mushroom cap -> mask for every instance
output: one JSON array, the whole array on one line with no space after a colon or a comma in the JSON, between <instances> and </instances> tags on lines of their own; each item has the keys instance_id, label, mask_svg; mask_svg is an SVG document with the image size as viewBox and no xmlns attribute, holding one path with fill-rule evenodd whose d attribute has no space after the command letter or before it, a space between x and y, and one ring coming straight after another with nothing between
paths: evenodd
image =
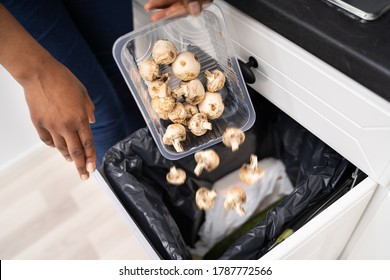
<instances>
[{"instance_id":1,"label":"mushroom cap","mask_svg":"<svg viewBox=\"0 0 390 280\"><path fill-rule=\"evenodd\" d=\"M149 59L148 60L142 61L142 62L138 64L138 68L140 76L145 80L148 81L152 81L160 77L161 77L161 71L158 64L153 60Z\"/></svg>"},{"instance_id":2,"label":"mushroom cap","mask_svg":"<svg viewBox=\"0 0 390 280\"><path fill-rule=\"evenodd\" d=\"M219 70L217 69L211 72L207 70L205 72L205 76L207 80L206 85L208 91L212 92L216 92L222 89L224 86L226 79L225 75Z\"/></svg>"},{"instance_id":3,"label":"mushroom cap","mask_svg":"<svg viewBox=\"0 0 390 280\"><path fill-rule=\"evenodd\" d=\"M200 63L197 57L194 53L187 51L185 51L178 54L175 60L172 64L172 70L175 76L179 78L180 80L187 81L194 79L199 75L200 71Z\"/></svg>"},{"instance_id":4,"label":"mushroom cap","mask_svg":"<svg viewBox=\"0 0 390 280\"><path fill-rule=\"evenodd\" d=\"M168 84L158 79L155 80L148 83L148 92L151 98L159 97L163 98L164 97L170 97L171 95L171 89Z\"/></svg>"},{"instance_id":5,"label":"mushroom cap","mask_svg":"<svg viewBox=\"0 0 390 280\"><path fill-rule=\"evenodd\" d=\"M197 191L196 193L195 200L197 207L202 210L208 210L214 207L215 202L216 200L217 194L214 190L210 190L205 187L200 187Z\"/></svg>"},{"instance_id":6,"label":"mushroom cap","mask_svg":"<svg viewBox=\"0 0 390 280\"><path fill-rule=\"evenodd\" d=\"M197 136L200 136L206 133L208 129L209 130L212 130L212 124L208 122L207 116L203 113L196 113L188 122L188 127L193 134Z\"/></svg>"},{"instance_id":7,"label":"mushroom cap","mask_svg":"<svg viewBox=\"0 0 390 280\"><path fill-rule=\"evenodd\" d=\"M177 55L177 51L176 46L170 41L161 39L163 40L157 40L153 47L152 52L152 56L154 60L157 64L170 64L176 59Z\"/></svg>"},{"instance_id":8,"label":"mushroom cap","mask_svg":"<svg viewBox=\"0 0 390 280\"><path fill-rule=\"evenodd\" d=\"M211 149L207 149L207 150L200 151L196 153L195 153L194 157L196 162L199 164L201 163L207 171L211 171L218 167L220 160L219 156L218 155L215 151Z\"/></svg>"},{"instance_id":9,"label":"mushroom cap","mask_svg":"<svg viewBox=\"0 0 390 280\"><path fill-rule=\"evenodd\" d=\"M251 185L255 183L258 180L264 175L264 169L257 165L257 156L253 155L251 155L250 164L243 164L240 170L239 175L241 181L246 184Z\"/></svg>"},{"instance_id":10,"label":"mushroom cap","mask_svg":"<svg viewBox=\"0 0 390 280\"><path fill-rule=\"evenodd\" d=\"M168 113L172 111L175 106L176 102L174 98L172 97L156 97L151 99L151 105L155 112L159 114L164 113Z\"/></svg>"},{"instance_id":11,"label":"mushroom cap","mask_svg":"<svg viewBox=\"0 0 390 280\"><path fill-rule=\"evenodd\" d=\"M187 121L188 122L192 117L193 116L197 113L199 113L198 107L196 106L185 102L184 104L183 102L183 105L186 111L187 115L186 119Z\"/></svg>"},{"instance_id":12,"label":"mushroom cap","mask_svg":"<svg viewBox=\"0 0 390 280\"><path fill-rule=\"evenodd\" d=\"M180 168L176 168L175 166L172 166L166 176L166 181L167 179L168 183L175 185L182 185L185 181L186 178L186 174L184 170Z\"/></svg>"},{"instance_id":13,"label":"mushroom cap","mask_svg":"<svg viewBox=\"0 0 390 280\"><path fill-rule=\"evenodd\" d=\"M244 215L245 211L242 206L246 201L246 193L241 187L237 186L228 190L224 201L224 208L228 210L235 209L240 216Z\"/></svg>"},{"instance_id":14,"label":"mushroom cap","mask_svg":"<svg viewBox=\"0 0 390 280\"><path fill-rule=\"evenodd\" d=\"M205 96L201 103L198 104L198 108L200 112L205 113L209 119L215 119L221 116L224 110L224 103L223 103L221 94L220 94L216 92L214 93L210 92L206 92Z\"/></svg>"},{"instance_id":15,"label":"mushroom cap","mask_svg":"<svg viewBox=\"0 0 390 280\"><path fill-rule=\"evenodd\" d=\"M233 152L237 150L239 146L240 145L244 142L245 138L245 134L243 133L241 129L237 128L229 127L224 132L222 136L222 141L227 147L231 147Z\"/></svg>"},{"instance_id":16,"label":"mushroom cap","mask_svg":"<svg viewBox=\"0 0 390 280\"><path fill-rule=\"evenodd\" d=\"M186 121L187 115L187 113L182 103L178 102L176 102L175 106L172 111L168 113L168 118L174 123L183 123L183 125Z\"/></svg>"},{"instance_id":17,"label":"mushroom cap","mask_svg":"<svg viewBox=\"0 0 390 280\"><path fill-rule=\"evenodd\" d=\"M185 96L185 101L190 104L195 105L199 104L204 98L205 96L205 92L204 87L200 80L198 79L194 79L186 83L187 89L187 93Z\"/></svg>"},{"instance_id":18,"label":"mushroom cap","mask_svg":"<svg viewBox=\"0 0 390 280\"><path fill-rule=\"evenodd\" d=\"M176 139L179 141L184 141L186 138L186 131L185 127L181 124L169 124L167 128L165 133L163 137L163 143L167 145L172 145L175 139Z\"/></svg>"}]
</instances>

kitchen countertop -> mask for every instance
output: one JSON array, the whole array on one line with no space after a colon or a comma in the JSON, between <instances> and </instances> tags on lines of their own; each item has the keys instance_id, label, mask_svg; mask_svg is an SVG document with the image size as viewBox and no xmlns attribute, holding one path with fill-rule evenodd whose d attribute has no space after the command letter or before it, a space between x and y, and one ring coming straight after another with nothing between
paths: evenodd
<instances>
[{"instance_id":1,"label":"kitchen countertop","mask_svg":"<svg viewBox=\"0 0 390 280\"><path fill-rule=\"evenodd\" d=\"M390 100L390 11L375 21L364 21L323 0L296 0L292 1L280 0L224 0L232 5L290 40L374 92L388 101Z\"/></svg>"}]
</instances>

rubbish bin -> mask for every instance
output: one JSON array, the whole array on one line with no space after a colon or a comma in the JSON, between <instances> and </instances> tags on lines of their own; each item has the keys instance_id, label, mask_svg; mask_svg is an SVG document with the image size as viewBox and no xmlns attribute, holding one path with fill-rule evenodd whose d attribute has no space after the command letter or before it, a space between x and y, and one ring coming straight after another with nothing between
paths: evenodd
<instances>
[{"instance_id":1,"label":"rubbish bin","mask_svg":"<svg viewBox=\"0 0 390 280\"><path fill-rule=\"evenodd\" d=\"M202 186L211 188L214 182L238 168L249 159L249 155L255 153L259 159L273 157L283 161L289 178L294 186L294 191L267 212L264 218L251 229L240 237L218 258L223 259L257 259L274 246L277 239L289 225L295 229L344 193L358 181L350 176L356 169L352 164L260 95L249 88L250 95L256 110L257 118L255 125L246 134L246 140L237 153L220 143L212 147L219 154L221 165L212 172L203 172L198 178L193 171L196 165L193 155L174 161L164 158L159 151L147 128L140 129L111 148L104 157L103 172L116 195L158 254L163 259L192 259L189 248L193 247L198 238L198 232L205 218L204 212L198 209L194 199L197 189ZM184 186L173 186L166 182L165 176L172 165L182 168L188 173ZM360 172L357 180L362 180L365 175Z\"/></svg>"}]
</instances>

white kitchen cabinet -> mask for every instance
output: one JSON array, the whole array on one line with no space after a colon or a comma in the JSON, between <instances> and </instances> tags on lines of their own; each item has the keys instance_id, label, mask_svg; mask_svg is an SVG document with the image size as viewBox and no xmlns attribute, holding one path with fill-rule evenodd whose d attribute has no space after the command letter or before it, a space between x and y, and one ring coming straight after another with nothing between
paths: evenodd
<instances>
[{"instance_id":1,"label":"white kitchen cabinet","mask_svg":"<svg viewBox=\"0 0 390 280\"><path fill-rule=\"evenodd\" d=\"M390 229L390 221L387 217L390 212L390 154L387 149L390 138L390 103L298 46L225 2L218 0L214 2L222 8L237 56L244 62L251 56L255 57L259 65L256 69L252 69L256 77L256 81L251 87L335 150L368 175L366 179L310 221L279 245L262 257L266 259L390 259L390 242L385 237L386 230ZM158 258L146 239L111 190L99 173L95 175L134 230L150 254L151 258ZM148 17L142 9L144 1L136 0L135 5L135 19L139 27Z\"/></svg>"}]
</instances>

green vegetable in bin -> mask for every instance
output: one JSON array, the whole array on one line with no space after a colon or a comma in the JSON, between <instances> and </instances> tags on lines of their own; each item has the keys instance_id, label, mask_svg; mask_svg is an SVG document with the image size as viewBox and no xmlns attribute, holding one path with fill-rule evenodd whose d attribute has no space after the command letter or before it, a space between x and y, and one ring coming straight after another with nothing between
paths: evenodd
<instances>
[{"instance_id":1,"label":"green vegetable in bin","mask_svg":"<svg viewBox=\"0 0 390 280\"><path fill-rule=\"evenodd\" d=\"M257 215L252 217L239 228L227 236L216 244L207 252L203 258L205 260L213 260L217 259L223 255L224 253L233 243L236 240L241 236L252 228L265 217L268 211L277 205L282 201L284 197L283 197L278 200L269 206Z\"/></svg>"}]
</instances>

